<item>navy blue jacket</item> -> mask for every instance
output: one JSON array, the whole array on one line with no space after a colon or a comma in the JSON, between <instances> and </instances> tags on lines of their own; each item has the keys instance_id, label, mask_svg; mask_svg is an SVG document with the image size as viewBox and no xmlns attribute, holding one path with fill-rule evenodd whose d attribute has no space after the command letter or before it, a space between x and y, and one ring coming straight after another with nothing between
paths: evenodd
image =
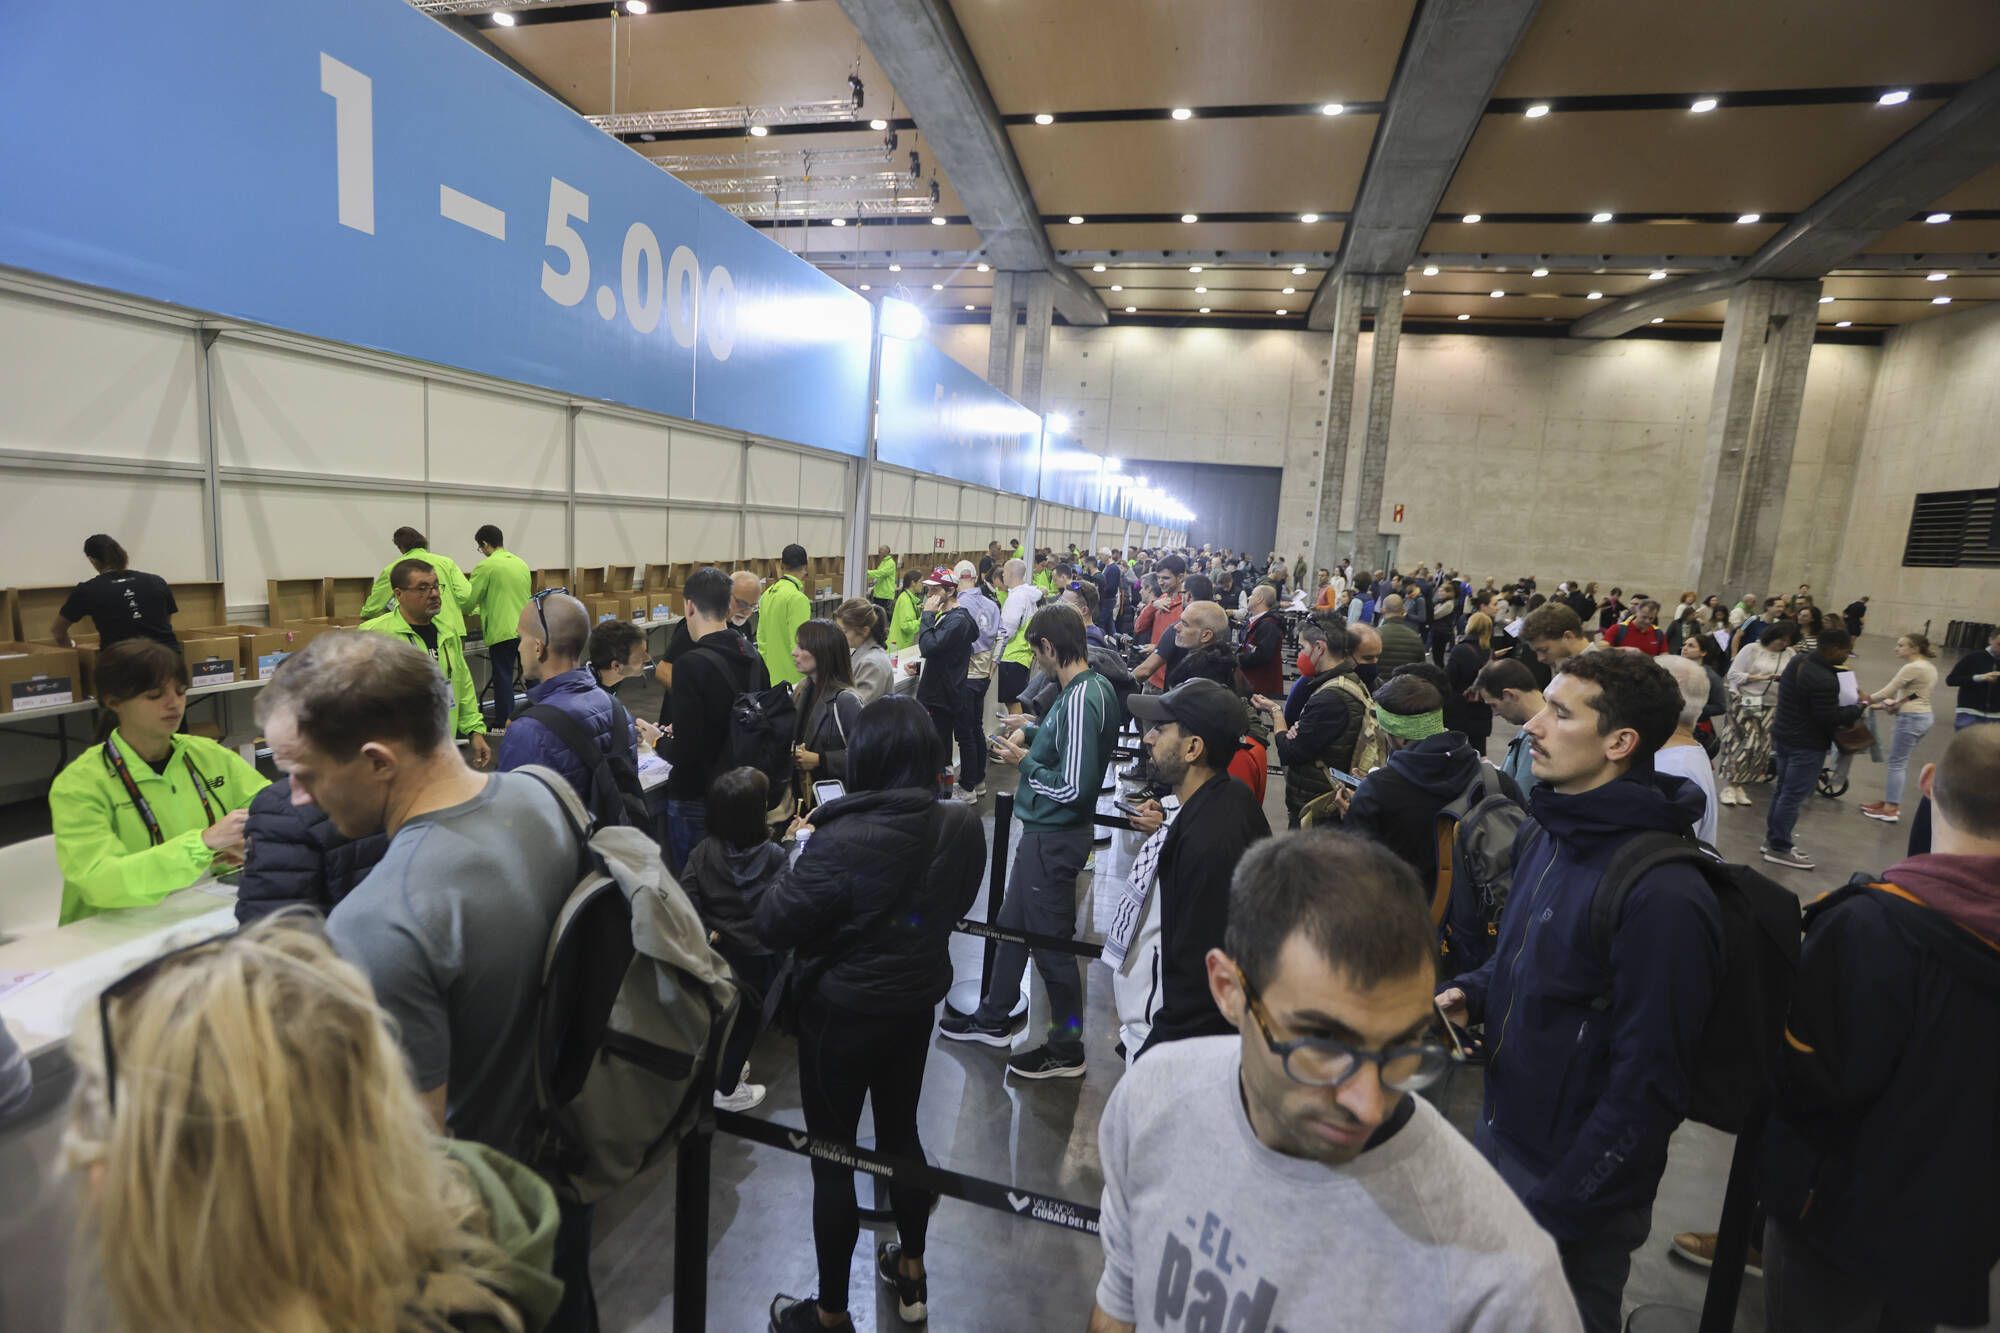
<instances>
[{"instance_id":1,"label":"navy blue jacket","mask_svg":"<svg viewBox=\"0 0 2000 1333\"><path fill-rule=\"evenodd\" d=\"M361 882L384 853L389 837L379 832L351 841L343 837L317 805L294 805L288 775L259 792L250 805L246 825L247 858L239 880L236 918L242 925L291 906L307 906L325 914Z\"/></svg>"},{"instance_id":2,"label":"navy blue jacket","mask_svg":"<svg viewBox=\"0 0 2000 1333\"><path fill-rule=\"evenodd\" d=\"M587 730L608 755L621 751L636 766L637 731L628 721L624 735L612 739L612 699L585 666L538 681L527 691L530 705L549 704L569 716ZM589 800L590 774L563 740L536 720L517 715L503 735L496 766L499 771L510 771L530 765L542 765L558 771L584 799Z\"/></svg>"},{"instance_id":3,"label":"navy blue jacket","mask_svg":"<svg viewBox=\"0 0 2000 1333\"><path fill-rule=\"evenodd\" d=\"M1650 1204L1666 1164L1668 1140L1686 1112L1693 1052L1711 1010L1722 962L1721 922L1712 891L1690 866L1666 866L1641 878L1631 891L1612 939L1608 967L1590 938L1590 903L1609 859L1633 832L1650 829L1690 834L1704 803L1696 784L1654 772L1649 759L1619 779L1584 794L1564 794L1539 784L1530 797L1532 816L1516 843L1511 891L1493 958L1451 983L1465 989L1473 1021L1485 1021L1488 1058L1483 1129L1537 1179L1522 1199L1540 1224L1559 1240L1578 1239L1615 1214ZM1608 1012L1592 1004L1609 996Z\"/></svg>"}]
</instances>

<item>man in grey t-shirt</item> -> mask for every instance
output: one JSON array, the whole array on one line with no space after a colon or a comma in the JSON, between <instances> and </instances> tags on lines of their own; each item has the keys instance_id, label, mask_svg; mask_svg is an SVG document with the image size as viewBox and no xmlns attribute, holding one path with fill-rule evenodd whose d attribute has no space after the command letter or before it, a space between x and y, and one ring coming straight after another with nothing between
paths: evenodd
<instances>
[{"instance_id":1,"label":"man in grey t-shirt","mask_svg":"<svg viewBox=\"0 0 2000 1333\"><path fill-rule=\"evenodd\" d=\"M1450 1065L1433 1005L1435 934L1410 870L1380 846L1341 834L1314 832L1269 838L1246 853L1233 879L1225 948L1208 954L1210 990L1239 1035L1169 1043L1133 1066L1115 1089L1101 1121L1103 1272L1090 1331L1219 1328L1261 1333L1327 1328L1579 1331L1580 1323L1553 1243L1476 1149L1412 1092L1435 1081Z\"/></svg>"}]
</instances>

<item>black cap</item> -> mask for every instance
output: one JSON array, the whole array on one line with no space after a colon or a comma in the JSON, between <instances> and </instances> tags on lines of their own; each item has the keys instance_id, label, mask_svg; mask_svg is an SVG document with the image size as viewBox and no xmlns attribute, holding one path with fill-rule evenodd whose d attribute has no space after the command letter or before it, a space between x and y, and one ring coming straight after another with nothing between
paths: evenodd
<instances>
[{"instance_id":1,"label":"black cap","mask_svg":"<svg viewBox=\"0 0 2000 1333\"><path fill-rule=\"evenodd\" d=\"M1222 683L1204 678L1189 679L1162 694L1135 694L1127 700L1128 709L1134 717L1149 723L1175 722L1184 732L1202 739L1211 767L1225 768L1230 758L1240 747L1241 737L1248 723L1248 711L1242 699Z\"/></svg>"}]
</instances>

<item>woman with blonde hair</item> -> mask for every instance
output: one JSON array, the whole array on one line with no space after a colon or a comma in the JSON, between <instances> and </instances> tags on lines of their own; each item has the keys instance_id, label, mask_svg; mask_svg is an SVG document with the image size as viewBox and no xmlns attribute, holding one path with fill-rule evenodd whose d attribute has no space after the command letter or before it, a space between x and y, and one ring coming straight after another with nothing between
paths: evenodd
<instances>
[{"instance_id":1,"label":"woman with blonde hair","mask_svg":"<svg viewBox=\"0 0 2000 1333\"><path fill-rule=\"evenodd\" d=\"M287 1333L461 1329L532 1333L555 1311L562 1287L549 1274L558 1216L551 1189L528 1169L481 1145L441 1138L408 1077L397 1042L362 973L338 958L314 922L294 912L161 955L111 985L78 1021L71 1048L80 1074L63 1143L66 1165L87 1177L84 1212L115 1326L146 1331L277 1330Z\"/></svg>"},{"instance_id":2,"label":"woman with blonde hair","mask_svg":"<svg viewBox=\"0 0 2000 1333\"><path fill-rule=\"evenodd\" d=\"M844 601L835 610L832 618L848 641L853 685L864 706L890 691L893 683L893 670L886 647L887 617L880 607L864 599L855 598Z\"/></svg>"},{"instance_id":3,"label":"woman with blonde hair","mask_svg":"<svg viewBox=\"0 0 2000 1333\"><path fill-rule=\"evenodd\" d=\"M1483 754L1492 732L1492 708L1480 697L1476 684L1479 673L1491 659L1493 621L1486 613L1476 611L1467 620L1464 634L1451 650L1445 665L1450 687L1445 693L1444 724L1447 729L1464 733L1473 746Z\"/></svg>"},{"instance_id":4,"label":"woman with blonde hair","mask_svg":"<svg viewBox=\"0 0 2000 1333\"><path fill-rule=\"evenodd\" d=\"M1940 677L1933 659L1936 654L1927 636L1914 631L1899 637L1894 651L1901 665L1883 688L1869 696L1871 707L1891 714L1895 720L1889 753L1885 800L1865 803L1859 808L1866 817L1889 823L1897 823L1911 754L1933 725L1932 693Z\"/></svg>"}]
</instances>

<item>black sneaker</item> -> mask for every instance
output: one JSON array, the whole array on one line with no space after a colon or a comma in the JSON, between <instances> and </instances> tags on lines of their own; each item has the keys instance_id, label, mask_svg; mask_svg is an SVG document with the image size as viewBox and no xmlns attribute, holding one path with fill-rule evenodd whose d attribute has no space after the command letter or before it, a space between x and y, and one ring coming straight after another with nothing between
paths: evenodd
<instances>
[{"instance_id":1,"label":"black sneaker","mask_svg":"<svg viewBox=\"0 0 2000 1333\"><path fill-rule=\"evenodd\" d=\"M1816 869L1816 863L1800 850L1795 847L1779 851L1763 845L1759 850L1762 859L1770 863L1790 868L1809 870Z\"/></svg>"},{"instance_id":2,"label":"black sneaker","mask_svg":"<svg viewBox=\"0 0 2000 1333\"><path fill-rule=\"evenodd\" d=\"M820 1322L816 1301L811 1298L793 1298L782 1294L774 1298L769 1311L769 1333L816 1333L828 1327ZM842 1322L831 1327L835 1330L854 1330L852 1319L844 1316Z\"/></svg>"},{"instance_id":3,"label":"black sneaker","mask_svg":"<svg viewBox=\"0 0 2000 1333\"><path fill-rule=\"evenodd\" d=\"M988 1025L978 1022L975 1016L962 1016L949 1012L939 1023L939 1033L944 1038L957 1041L974 1042L1002 1048L1009 1047L1022 1028L1024 1021Z\"/></svg>"},{"instance_id":4,"label":"black sneaker","mask_svg":"<svg viewBox=\"0 0 2000 1333\"><path fill-rule=\"evenodd\" d=\"M927 1277L908 1278L902 1275L899 1266L901 1251L899 1242L885 1242L878 1247L878 1276L884 1284L893 1288L896 1294L898 1313L903 1322L912 1324L924 1322L927 1318Z\"/></svg>"},{"instance_id":5,"label":"black sneaker","mask_svg":"<svg viewBox=\"0 0 2000 1333\"><path fill-rule=\"evenodd\" d=\"M1026 1079L1075 1078L1085 1075L1086 1065L1083 1056L1063 1057L1054 1054L1044 1045L1010 1057L1007 1063L1008 1072Z\"/></svg>"}]
</instances>

